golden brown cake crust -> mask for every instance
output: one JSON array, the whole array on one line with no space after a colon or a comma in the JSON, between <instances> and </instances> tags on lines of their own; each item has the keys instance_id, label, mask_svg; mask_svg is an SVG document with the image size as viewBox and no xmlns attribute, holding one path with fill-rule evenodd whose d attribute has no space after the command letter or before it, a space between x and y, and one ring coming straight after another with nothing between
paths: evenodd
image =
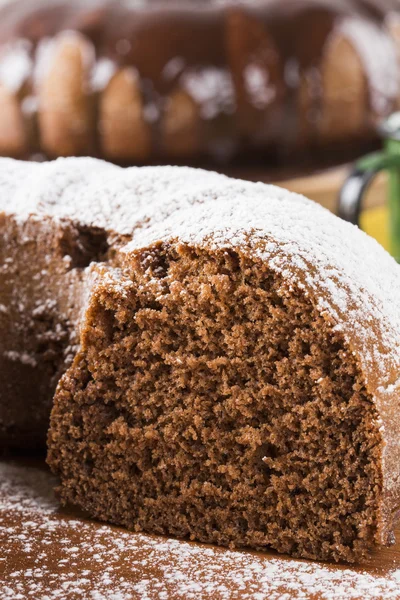
<instances>
[{"instance_id":1,"label":"golden brown cake crust","mask_svg":"<svg viewBox=\"0 0 400 600\"><path fill-rule=\"evenodd\" d=\"M0 116L0 155L25 157L37 152L49 157L76 155L98 156L123 164L141 164L156 161L206 161L216 164L251 162L275 167L286 164L322 160L342 161L361 153L376 139L375 123L398 107L400 89L398 80L399 48L397 29L400 6L398 0L327 0L218 2L148 0L144 2L100 0L39 0L34 3L18 0L0 9L0 92L6 109Z\"/></svg>"}]
</instances>

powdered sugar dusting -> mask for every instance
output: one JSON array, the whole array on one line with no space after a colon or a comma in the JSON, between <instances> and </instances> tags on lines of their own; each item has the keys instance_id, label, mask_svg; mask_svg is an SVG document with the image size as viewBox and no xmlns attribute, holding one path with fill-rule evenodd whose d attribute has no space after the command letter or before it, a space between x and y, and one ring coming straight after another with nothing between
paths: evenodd
<instances>
[{"instance_id":1,"label":"powdered sugar dusting","mask_svg":"<svg viewBox=\"0 0 400 600\"><path fill-rule=\"evenodd\" d=\"M224 183L228 179L215 173L181 167L135 167L124 169L100 160L88 158L68 158L40 164L19 162L11 159L0 159L0 210L14 214L22 220L26 219L29 215L48 216L57 221L68 220L90 226L102 227L107 231L130 235L144 221L162 219L188 201L194 201L206 184L210 190Z\"/></svg>"},{"instance_id":2,"label":"powdered sugar dusting","mask_svg":"<svg viewBox=\"0 0 400 600\"><path fill-rule=\"evenodd\" d=\"M287 559L283 557L227 550L158 537L131 533L115 528L89 522L70 514L58 512L58 505L51 491L54 484L54 478L43 470L2 462L0 466L0 537L2 548L0 564L3 575L0 585L1 600L14 600L33 597L43 600L73 599L114 600L140 599L145 600L191 599L292 600L311 598L315 594L323 600L364 599L382 599L393 600L399 598L400 568L376 573Z\"/></svg>"},{"instance_id":3,"label":"powdered sugar dusting","mask_svg":"<svg viewBox=\"0 0 400 600\"><path fill-rule=\"evenodd\" d=\"M210 67L210 68L194 71L189 70L184 73L181 78L181 85L198 104L200 108L201 117L206 120L213 119L221 113L232 114L235 109L235 95L231 75L224 70Z\"/></svg>"},{"instance_id":4,"label":"powdered sugar dusting","mask_svg":"<svg viewBox=\"0 0 400 600\"><path fill-rule=\"evenodd\" d=\"M35 358L27 353L25 352L20 352L20 353L13 351L5 351L4 356L8 359L15 362L21 362L22 364L29 365L33 367L37 367L37 362Z\"/></svg>"},{"instance_id":5,"label":"powdered sugar dusting","mask_svg":"<svg viewBox=\"0 0 400 600\"><path fill-rule=\"evenodd\" d=\"M32 62L30 54L31 46L28 41L21 40L9 45L5 45L1 50L0 55L0 84L4 85L7 90L12 93L17 93L29 77L32 69Z\"/></svg>"}]
</instances>

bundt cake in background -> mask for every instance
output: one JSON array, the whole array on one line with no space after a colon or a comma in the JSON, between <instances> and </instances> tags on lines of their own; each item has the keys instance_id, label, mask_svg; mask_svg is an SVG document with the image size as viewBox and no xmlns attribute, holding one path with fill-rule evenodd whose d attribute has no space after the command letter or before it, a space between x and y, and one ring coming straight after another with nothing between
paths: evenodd
<instances>
[{"instance_id":1,"label":"bundt cake in background","mask_svg":"<svg viewBox=\"0 0 400 600\"><path fill-rule=\"evenodd\" d=\"M252 2L148 0L140 3L121 0L14 0L0 9L0 154L12 157L90 155L125 164L160 162L200 162L216 165L255 163L267 168L293 164L342 161L365 151L376 142L375 127L377 121L398 107L400 96L400 17L398 0L256 0Z\"/></svg>"}]
</instances>

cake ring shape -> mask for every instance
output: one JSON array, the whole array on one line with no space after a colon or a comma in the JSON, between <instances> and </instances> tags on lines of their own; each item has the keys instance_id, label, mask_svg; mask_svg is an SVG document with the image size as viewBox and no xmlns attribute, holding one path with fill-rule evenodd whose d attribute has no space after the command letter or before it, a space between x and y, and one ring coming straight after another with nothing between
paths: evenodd
<instances>
[{"instance_id":1,"label":"cake ring shape","mask_svg":"<svg viewBox=\"0 0 400 600\"><path fill-rule=\"evenodd\" d=\"M357 561L371 550L390 543L400 501L399 367L400 363L399 266L372 238L305 198L276 187L235 180L214 173L182 167L120 167L92 159L67 158L41 164L0 159L0 331L0 416L2 445L26 446L43 443L52 404L47 461L60 479L61 500L79 505L94 517L139 531L174 535L233 547L272 548L306 558Z\"/></svg>"},{"instance_id":2,"label":"cake ring shape","mask_svg":"<svg viewBox=\"0 0 400 600\"><path fill-rule=\"evenodd\" d=\"M91 155L125 165L174 162L216 165L262 165L266 170L289 165L315 165L321 161L342 162L364 152L376 142L376 123L399 107L400 83L399 0L323 0L197 1L193 0L164 2L160 0L140 2L101 0L39 0L34 3L16 0L0 8L0 96L3 108L0 118L0 155L13 157Z\"/></svg>"}]
</instances>

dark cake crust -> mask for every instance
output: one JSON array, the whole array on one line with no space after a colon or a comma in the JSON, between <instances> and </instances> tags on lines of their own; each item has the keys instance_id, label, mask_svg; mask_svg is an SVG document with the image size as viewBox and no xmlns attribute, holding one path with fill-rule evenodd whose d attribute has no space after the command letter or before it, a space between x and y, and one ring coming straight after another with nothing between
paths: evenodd
<instances>
[{"instance_id":1,"label":"dark cake crust","mask_svg":"<svg viewBox=\"0 0 400 600\"><path fill-rule=\"evenodd\" d=\"M150 0L136 4L118 0L39 0L34 3L18 0L0 9L0 97L3 109L0 118L0 154L21 158L38 152L48 156L91 155L130 165L159 161L206 161L216 164L236 163L268 164L269 168L303 162L313 164L322 158L338 162L362 153L376 139L375 124L398 106L400 91L398 81L399 55L398 0L339 0L316 0L252 2L172 1Z\"/></svg>"}]
</instances>

